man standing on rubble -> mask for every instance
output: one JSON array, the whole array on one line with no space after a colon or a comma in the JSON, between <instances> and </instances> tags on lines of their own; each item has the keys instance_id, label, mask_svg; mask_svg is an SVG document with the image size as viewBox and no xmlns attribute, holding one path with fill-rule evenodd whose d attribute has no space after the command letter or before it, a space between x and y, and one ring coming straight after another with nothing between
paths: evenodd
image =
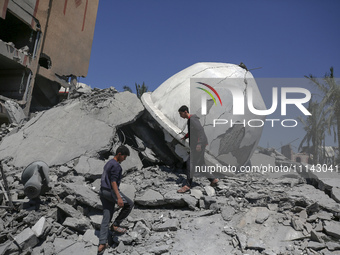
<instances>
[{"instance_id":1,"label":"man standing on rubble","mask_svg":"<svg viewBox=\"0 0 340 255\"><path fill-rule=\"evenodd\" d=\"M121 222L129 215L134 205L133 201L126 196L119 190L119 186L122 178L122 169L120 163L124 161L130 154L129 150L126 146L122 145L117 148L114 158L107 162L104 169L101 179L100 198L102 203L103 209L103 217L100 230L98 253L96 254L103 254L107 246L108 235L109 225L113 215L116 202L121 209L119 214L112 225L111 224L110 230L120 234L124 234L127 230L124 228L120 227Z\"/></svg>"},{"instance_id":2,"label":"man standing on rubble","mask_svg":"<svg viewBox=\"0 0 340 255\"><path fill-rule=\"evenodd\" d=\"M190 155L187 161L186 171L187 179L187 183L180 189L176 191L179 193L184 193L189 191L192 185L192 179L193 181L192 173L194 172L195 166L204 166L205 164L204 156L205 148L208 142L206 135L197 115L193 114L189 114L189 110L187 106L183 105L178 110L180 117L187 119L188 132L182 139L184 140L189 138ZM211 186L216 186L218 182L218 179L212 178L208 178Z\"/></svg>"}]
</instances>

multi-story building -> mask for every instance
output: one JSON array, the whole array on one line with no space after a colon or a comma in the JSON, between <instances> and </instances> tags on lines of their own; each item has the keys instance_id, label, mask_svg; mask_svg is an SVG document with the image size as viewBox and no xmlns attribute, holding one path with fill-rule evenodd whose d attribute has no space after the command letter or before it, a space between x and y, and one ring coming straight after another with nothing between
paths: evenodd
<instances>
[{"instance_id":1,"label":"multi-story building","mask_svg":"<svg viewBox=\"0 0 340 255\"><path fill-rule=\"evenodd\" d=\"M0 123L6 121L6 110L3 103L7 100L12 100L18 103L28 117L30 112L47 109L57 104L60 100L58 94L61 87L67 88L76 82L77 77L83 77L87 76L99 0L0 0Z\"/></svg>"}]
</instances>

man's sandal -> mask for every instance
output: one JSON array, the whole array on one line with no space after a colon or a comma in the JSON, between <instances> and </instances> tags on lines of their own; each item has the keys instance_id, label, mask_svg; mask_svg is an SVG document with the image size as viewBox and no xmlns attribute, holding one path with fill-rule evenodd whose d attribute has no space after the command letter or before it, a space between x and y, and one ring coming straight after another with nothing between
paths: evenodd
<instances>
[{"instance_id":1,"label":"man's sandal","mask_svg":"<svg viewBox=\"0 0 340 255\"><path fill-rule=\"evenodd\" d=\"M97 255L103 255L105 251L108 246L108 244L99 244L98 248ZM102 247L102 249L99 248Z\"/></svg>"},{"instance_id":2,"label":"man's sandal","mask_svg":"<svg viewBox=\"0 0 340 255\"><path fill-rule=\"evenodd\" d=\"M190 187L186 185L181 188L182 189L177 190L177 193L185 193L189 191L190 191Z\"/></svg>"},{"instance_id":3,"label":"man's sandal","mask_svg":"<svg viewBox=\"0 0 340 255\"><path fill-rule=\"evenodd\" d=\"M117 226L112 225L111 227L111 231L114 232L121 234L125 234L127 231L127 229Z\"/></svg>"}]
</instances>

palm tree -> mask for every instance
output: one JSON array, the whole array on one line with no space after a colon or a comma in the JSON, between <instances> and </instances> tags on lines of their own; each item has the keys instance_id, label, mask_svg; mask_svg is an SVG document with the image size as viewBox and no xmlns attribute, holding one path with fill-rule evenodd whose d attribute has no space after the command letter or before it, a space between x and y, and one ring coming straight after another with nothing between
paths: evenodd
<instances>
[{"instance_id":1,"label":"palm tree","mask_svg":"<svg viewBox=\"0 0 340 255\"><path fill-rule=\"evenodd\" d=\"M135 83L136 93L138 98L141 99L141 96L144 94L142 93L148 92L148 88L145 84L144 81L142 85ZM132 89L128 86L125 86L123 87L124 91L128 91L132 93Z\"/></svg>"},{"instance_id":2,"label":"palm tree","mask_svg":"<svg viewBox=\"0 0 340 255\"><path fill-rule=\"evenodd\" d=\"M308 106L308 110L313 115L309 115L305 120L300 116L298 118L303 125L306 132L306 134L302 140L299 146L299 152L303 146L306 142L308 147L313 149L308 151L313 155L313 164L317 164L319 157L319 146L322 145L322 141L325 136L325 121L323 111L318 102L314 101L311 99ZM310 147L310 143L312 143L312 147Z\"/></svg>"},{"instance_id":3,"label":"palm tree","mask_svg":"<svg viewBox=\"0 0 340 255\"><path fill-rule=\"evenodd\" d=\"M340 148L340 84L337 84L334 77L334 70L332 66L330 69L330 73L326 73L321 83L314 75L304 76L313 82L321 92L323 97L320 103L320 108L324 109L325 117L325 124L330 133L332 128L334 137L334 142L338 141L338 148Z\"/></svg>"},{"instance_id":4,"label":"palm tree","mask_svg":"<svg viewBox=\"0 0 340 255\"><path fill-rule=\"evenodd\" d=\"M144 81L142 85L135 83L136 90L137 96L140 99L143 93L148 92L148 88L145 84Z\"/></svg>"}]
</instances>

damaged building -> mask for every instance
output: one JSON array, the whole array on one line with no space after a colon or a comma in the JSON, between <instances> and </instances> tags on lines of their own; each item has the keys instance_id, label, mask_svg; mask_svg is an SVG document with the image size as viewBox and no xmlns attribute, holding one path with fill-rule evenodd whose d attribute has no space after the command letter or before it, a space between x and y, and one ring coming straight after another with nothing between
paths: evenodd
<instances>
[{"instance_id":1,"label":"damaged building","mask_svg":"<svg viewBox=\"0 0 340 255\"><path fill-rule=\"evenodd\" d=\"M83 77L87 75L99 0L78 0L70 1L40 0L0 0L0 123L12 122L5 102L12 102L11 104L18 104L27 118L31 112L48 109L60 102L59 91L61 87L68 88L74 86L78 77Z\"/></svg>"}]
</instances>

